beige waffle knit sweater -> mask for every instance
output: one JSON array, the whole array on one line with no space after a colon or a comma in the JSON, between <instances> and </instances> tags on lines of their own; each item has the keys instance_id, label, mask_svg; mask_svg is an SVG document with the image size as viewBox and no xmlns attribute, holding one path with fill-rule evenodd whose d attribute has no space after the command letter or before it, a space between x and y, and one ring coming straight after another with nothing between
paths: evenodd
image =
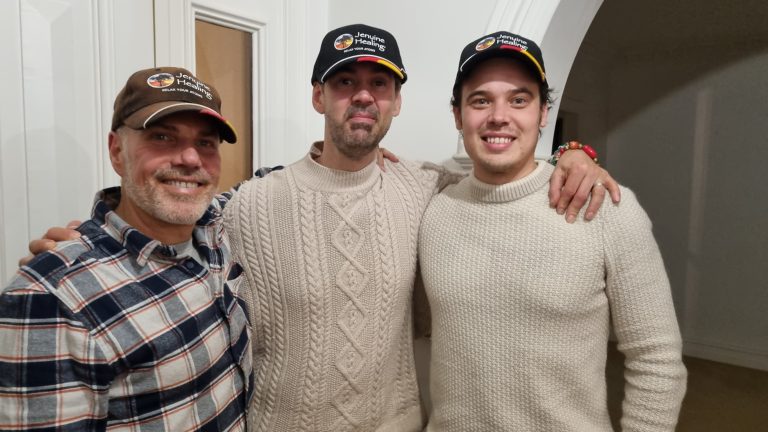
<instances>
[{"instance_id":1,"label":"beige waffle knit sweater","mask_svg":"<svg viewBox=\"0 0 768 432\"><path fill-rule=\"evenodd\" d=\"M388 165L385 173L374 163L355 173L327 169L308 157L260 180L246 182L225 209L226 226L234 250L244 268L252 293L246 299L253 326L255 390L249 414L249 429L256 431L421 431L425 422L415 378L412 342L411 299L416 263L418 227L427 204L447 175L435 166L404 162Z\"/></svg>"},{"instance_id":2,"label":"beige waffle knit sweater","mask_svg":"<svg viewBox=\"0 0 768 432\"><path fill-rule=\"evenodd\" d=\"M430 389L433 406L428 431L611 431L606 405L605 369L607 340L612 323L620 350L626 354L626 385L622 423L622 431L673 431L685 389L686 372L681 362L681 341L664 266L647 217L631 191L622 188L622 202L617 206L606 202L595 221L568 224L548 206L547 183L553 168L541 162L533 173L521 180L501 186L485 185L471 176L435 197L424 216L419 246L422 274L432 310L432 355Z\"/></svg>"}]
</instances>

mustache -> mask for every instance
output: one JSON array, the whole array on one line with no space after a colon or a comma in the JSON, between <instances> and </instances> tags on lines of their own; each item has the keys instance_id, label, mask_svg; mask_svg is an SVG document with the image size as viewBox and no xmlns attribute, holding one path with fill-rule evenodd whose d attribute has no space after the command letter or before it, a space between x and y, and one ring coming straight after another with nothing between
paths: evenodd
<instances>
[{"instance_id":1,"label":"mustache","mask_svg":"<svg viewBox=\"0 0 768 432\"><path fill-rule=\"evenodd\" d=\"M211 182L211 177L209 173L202 168L194 169L170 168L163 168L154 173L155 178L162 181L181 179L185 181L191 181L206 185Z\"/></svg>"}]
</instances>

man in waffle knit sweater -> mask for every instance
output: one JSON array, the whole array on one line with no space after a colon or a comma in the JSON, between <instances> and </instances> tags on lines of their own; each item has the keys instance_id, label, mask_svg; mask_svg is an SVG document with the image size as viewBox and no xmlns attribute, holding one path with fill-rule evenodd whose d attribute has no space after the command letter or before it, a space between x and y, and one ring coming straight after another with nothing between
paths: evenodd
<instances>
[{"instance_id":1,"label":"man in waffle knit sweater","mask_svg":"<svg viewBox=\"0 0 768 432\"><path fill-rule=\"evenodd\" d=\"M324 141L316 144L305 158L260 180L245 182L225 208L225 223L231 242L251 289L247 299L254 336L254 395L249 414L249 427L256 431L421 431L425 423L416 382L412 340L411 294L416 272L418 228L427 203L444 183L458 180L436 166L407 162L387 163L385 172L375 163L379 143L400 108L400 85L407 79L394 38L384 30L362 25L351 25L330 31L323 40L312 75L314 109L325 116Z\"/></svg>"},{"instance_id":2,"label":"man in waffle knit sweater","mask_svg":"<svg viewBox=\"0 0 768 432\"><path fill-rule=\"evenodd\" d=\"M533 160L540 129L545 126L550 98L541 52L534 42L512 33L497 32L471 42L462 52L452 100L455 121L473 163L473 174L433 198L421 224L419 247L422 275L432 311L432 348L430 386L432 401L428 431L612 431L606 404L605 364L607 344L611 325L626 359L622 431L674 431L686 383L686 371L681 361L681 340L663 262L651 231L651 223L631 191L624 188L620 205L603 205L594 221L566 224L547 206L547 183L553 166Z\"/></svg>"}]
</instances>

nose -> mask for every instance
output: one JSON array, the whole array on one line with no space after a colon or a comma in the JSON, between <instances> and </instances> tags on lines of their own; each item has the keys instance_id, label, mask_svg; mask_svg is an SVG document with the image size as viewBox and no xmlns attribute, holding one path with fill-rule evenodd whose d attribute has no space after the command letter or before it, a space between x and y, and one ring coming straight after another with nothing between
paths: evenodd
<instances>
[{"instance_id":1,"label":"nose","mask_svg":"<svg viewBox=\"0 0 768 432\"><path fill-rule=\"evenodd\" d=\"M374 102L374 98L370 90L366 87L360 87L354 94L352 100L354 104L361 105L369 105Z\"/></svg>"},{"instance_id":2,"label":"nose","mask_svg":"<svg viewBox=\"0 0 768 432\"><path fill-rule=\"evenodd\" d=\"M509 121L509 110L511 109L504 104L494 104L492 108L489 113L489 123L495 125L506 125Z\"/></svg>"},{"instance_id":3,"label":"nose","mask_svg":"<svg viewBox=\"0 0 768 432\"><path fill-rule=\"evenodd\" d=\"M177 165L193 168L197 168L202 166L202 161L199 153L196 147L190 144L181 147L179 152L176 158Z\"/></svg>"}]
</instances>

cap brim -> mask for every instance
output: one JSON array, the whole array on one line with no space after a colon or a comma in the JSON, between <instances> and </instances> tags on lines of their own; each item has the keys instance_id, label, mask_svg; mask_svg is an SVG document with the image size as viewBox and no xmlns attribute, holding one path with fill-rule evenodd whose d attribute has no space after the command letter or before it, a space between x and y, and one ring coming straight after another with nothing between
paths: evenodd
<instances>
[{"instance_id":1,"label":"cap brim","mask_svg":"<svg viewBox=\"0 0 768 432\"><path fill-rule=\"evenodd\" d=\"M382 57L367 55L360 55L346 58L330 66L320 78L320 82L324 83L328 77L332 75L340 68L345 65L356 62L371 62L376 63L389 69L400 79L401 83L406 82L407 77L401 69L392 62Z\"/></svg>"},{"instance_id":2,"label":"cap brim","mask_svg":"<svg viewBox=\"0 0 768 432\"><path fill-rule=\"evenodd\" d=\"M123 124L135 129L142 129L146 128L155 122L169 115L180 112L189 111L196 112L202 115L210 116L216 120L219 125L219 131L221 139L230 143L236 143L237 139L237 134L234 128L225 118L215 111L210 108L203 105L183 102L170 101L156 103L140 109L124 119Z\"/></svg>"},{"instance_id":3,"label":"cap brim","mask_svg":"<svg viewBox=\"0 0 768 432\"><path fill-rule=\"evenodd\" d=\"M502 45L497 48L478 52L466 60L461 66L458 74L463 77L478 63L489 58L496 57L513 56L525 60L538 75L541 82L547 84L546 75L542 66L528 51L522 50L512 45Z\"/></svg>"}]
</instances>

